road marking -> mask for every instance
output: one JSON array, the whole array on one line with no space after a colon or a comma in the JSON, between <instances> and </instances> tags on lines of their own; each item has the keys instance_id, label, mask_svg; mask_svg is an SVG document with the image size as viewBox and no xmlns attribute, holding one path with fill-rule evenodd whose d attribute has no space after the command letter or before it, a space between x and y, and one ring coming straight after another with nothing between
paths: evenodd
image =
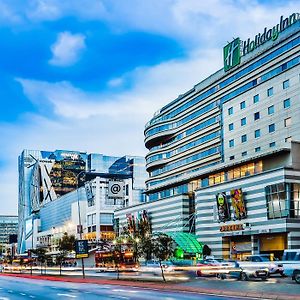
<instances>
[{"instance_id":1,"label":"road marking","mask_svg":"<svg viewBox=\"0 0 300 300\"><path fill-rule=\"evenodd\" d=\"M13 293L13 291L12 290L8 290L9 293Z\"/></svg>"},{"instance_id":2,"label":"road marking","mask_svg":"<svg viewBox=\"0 0 300 300\"><path fill-rule=\"evenodd\" d=\"M20 295L25 296L27 295L24 293L20 293Z\"/></svg>"},{"instance_id":3,"label":"road marking","mask_svg":"<svg viewBox=\"0 0 300 300\"><path fill-rule=\"evenodd\" d=\"M134 293L138 293L138 291L131 290L119 289L114 289L111 291L116 292L125 292Z\"/></svg>"},{"instance_id":4,"label":"road marking","mask_svg":"<svg viewBox=\"0 0 300 300\"><path fill-rule=\"evenodd\" d=\"M0 300L11 300L9 298L5 297L0 297Z\"/></svg>"},{"instance_id":5,"label":"road marking","mask_svg":"<svg viewBox=\"0 0 300 300\"><path fill-rule=\"evenodd\" d=\"M59 293L56 295L61 296L72 298L77 298L77 296L75 295L65 294L61 294Z\"/></svg>"}]
</instances>

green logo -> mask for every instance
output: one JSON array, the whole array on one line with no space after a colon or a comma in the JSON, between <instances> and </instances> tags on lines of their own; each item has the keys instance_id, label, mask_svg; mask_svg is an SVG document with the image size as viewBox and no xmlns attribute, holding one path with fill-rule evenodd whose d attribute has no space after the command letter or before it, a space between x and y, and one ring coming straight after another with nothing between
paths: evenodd
<instances>
[{"instance_id":1,"label":"green logo","mask_svg":"<svg viewBox=\"0 0 300 300\"><path fill-rule=\"evenodd\" d=\"M232 41L232 42L227 44L223 49L224 67L224 71L227 71L240 63L240 40L241 39L237 38Z\"/></svg>"}]
</instances>

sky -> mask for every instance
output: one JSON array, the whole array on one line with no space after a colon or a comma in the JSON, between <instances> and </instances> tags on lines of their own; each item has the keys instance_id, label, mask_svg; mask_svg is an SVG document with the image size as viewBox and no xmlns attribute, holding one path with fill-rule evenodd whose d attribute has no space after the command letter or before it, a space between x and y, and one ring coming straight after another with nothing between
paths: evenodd
<instances>
[{"instance_id":1,"label":"sky","mask_svg":"<svg viewBox=\"0 0 300 300\"><path fill-rule=\"evenodd\" d=\"M17 214L18 190L18 155L25 149L48 150L74 150L120 156L127 155L145 155L147 151L144 146L144 127L156 111L222 67L222 47L237 36L243 40L277 24L281 15L288 16L294 12L299 12L299 0L256 1L248 0L96 0L0 0L0 141L0 214Z\"/></svg>"}]
</instances>

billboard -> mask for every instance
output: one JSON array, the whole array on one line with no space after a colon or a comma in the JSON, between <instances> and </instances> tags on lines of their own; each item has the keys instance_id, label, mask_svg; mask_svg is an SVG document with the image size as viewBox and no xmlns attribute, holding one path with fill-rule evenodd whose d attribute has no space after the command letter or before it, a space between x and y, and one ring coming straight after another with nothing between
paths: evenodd
<instances>
[{"instance_id":1,"label":"billboard","mask_svg":"<svg viewBox=\"0 0 300 300\"><path fill-rule=\"evenodd\" d=\"M225 222L229 220L230 220L230 214L227 199L226 195L223 191L222 193L219 193L216 195L217 207L218 218L220 222Z\"/></svg>"},{"instance_id":2,"label":"billboard","mask_svg":"<svg viewBox=\"0 0 300 300\"><path fill-rule=\"evenodd\" d=\"M231 200L234 214L235 219L242 220L240 219L245 219L247 216L246 208L245 203L243 197L242 189L234 189L230 191Z\"/></svg>"}]
</instances>

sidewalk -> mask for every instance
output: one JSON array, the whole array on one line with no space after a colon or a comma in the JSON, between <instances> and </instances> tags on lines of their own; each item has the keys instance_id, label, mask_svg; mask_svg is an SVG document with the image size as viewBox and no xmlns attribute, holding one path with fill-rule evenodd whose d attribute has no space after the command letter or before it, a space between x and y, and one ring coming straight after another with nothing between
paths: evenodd
<instances>
[{"instance_id":1,"label":"sidewalk","mask_svg":"<svg viewBox=\"0 0 300 300\"><path fill-rule=\"evenodd\" d=\"M263 299L282 300L300 300L300 294L270 293L256 291L246 290L241 291L231 290L225 289L221 287L219 288L214 288L198 287L193 284L193 286L184 285L177 282L168 282L166 283L162 282L140 281L124 280L110 279L88 278L79 278L67 276L36 275L23 274L19 274L1 273L0 276L23 278L42 280L58 281L62 282L85 283L93 284L110 285L117 285L134 287L148 289L154 289L170 291L177 291L204 294L219 295L228 296L247 297Z\"/></svg>"}]
</instances>

